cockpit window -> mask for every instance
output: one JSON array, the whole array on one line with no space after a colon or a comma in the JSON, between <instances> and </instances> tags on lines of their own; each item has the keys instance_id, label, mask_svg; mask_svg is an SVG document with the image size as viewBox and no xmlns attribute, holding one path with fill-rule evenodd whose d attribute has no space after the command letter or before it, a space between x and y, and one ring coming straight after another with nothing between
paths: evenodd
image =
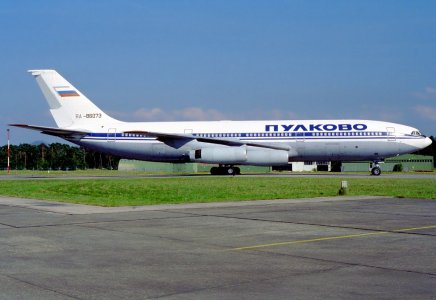
<instances>
[{"instance_id":1,"label":"cockpit window","mask_svg":"<svg viewBox=\"0 0 436 300\"><path fill-rule=\"evenodd\" d=\"M413 131L411 134L414 136L421 136L421 133L418 131Z\"/></svg>"}]
</instances>

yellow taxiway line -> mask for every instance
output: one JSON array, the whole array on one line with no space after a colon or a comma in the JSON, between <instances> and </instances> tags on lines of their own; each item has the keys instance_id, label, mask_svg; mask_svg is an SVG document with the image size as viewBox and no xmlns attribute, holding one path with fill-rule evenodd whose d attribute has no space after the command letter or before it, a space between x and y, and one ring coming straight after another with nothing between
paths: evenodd
<instances>
[{"instance_id":1,"label":"yellow taxiway line","mask_svg":"<svg viewBox=\"0 0 436 300\"><path fill-rule=\"evenodd\" d=\"M250 246L241 247L230 249L235 251L242 250L250 250L254 249L271 247L295 244L300 244L324 241L353 238L370 236L387 234L392 233L398 233L408 231L413 231L425 229L431 229L436 228L436 225L429 225L431 226L426 226L410 228L406 228L387 231L381 231L365 233L337 236L326 237L309 239L279 242L267 244L262 244Z\"/></svg>"}]
</instances>

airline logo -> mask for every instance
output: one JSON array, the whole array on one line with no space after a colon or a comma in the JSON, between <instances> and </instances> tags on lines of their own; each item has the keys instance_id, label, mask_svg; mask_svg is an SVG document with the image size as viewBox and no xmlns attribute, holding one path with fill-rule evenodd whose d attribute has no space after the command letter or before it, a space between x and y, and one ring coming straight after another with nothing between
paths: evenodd
<instances>
[{"instance_id":1,"label":"airline logo","mask_svg":"<svg viewBox=\"0 0 436 300\"><path fill-rule=\"evenodd\" d=\"M55 90L59 96L63 98L66 97L72 97L79 96L79 94L75 90L68 86L63 86L61 87L54 87Z\"/></svg>"},{"instance_id":2,"label":"airline logo","mask_svg":"<svg viewBox=\"0 0 436 300\"><path fill-rule=\"evenodd\" d=\"M280 131L287 132L292 131L296 132L300 131L304 132L311 131L337 131L335 130L344 131L352 131L350 130L363 131L369 127L365 124L269 124L265 126L265 132L271 132L269 131L276 132Z\"/></svg>"}]
</instances>

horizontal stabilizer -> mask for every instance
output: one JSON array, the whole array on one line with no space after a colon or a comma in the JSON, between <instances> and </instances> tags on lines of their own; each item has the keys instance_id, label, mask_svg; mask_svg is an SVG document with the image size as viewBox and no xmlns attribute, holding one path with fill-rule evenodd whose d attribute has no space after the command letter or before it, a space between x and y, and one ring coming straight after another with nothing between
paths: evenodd
<instances>
[{"instance_id":1,"label":"horizontal stabilizer","mask_svg":"<svg viewBox=\"0 0 436 300\"><path fill-rule=\"evenodd\" d=\"M277 146L269 144L263 144L250 142L246 142L236 139L224 139L201 137L197 137L191 134L174 134L162 133L146 131L127 131L124 133L139 134L143 134L155 137L159 140L163 142L170 140L182 140L180 139L187 140L185 139L192 140L196 140L200 142L230 146L241 146L245 145L249 146L269 149L278 150L283 150L287 151L291 148L284 146Z\"/></svg>"},{"instance_id":2,"label":"horizontal stabilizer","mask_svg":"<svg viewBox=\"0 0 436 300\"><path fill-rule=\"evenodd\" d=\"M65 138L80 137L84 136L88 134L88 132L75 130L61 129L62 128L47 127L31 125L23 124L9 124L9 126L19 127L22 128L39 131L44 134L55 136L57 136Z\"/></svg>"}]
</instances>

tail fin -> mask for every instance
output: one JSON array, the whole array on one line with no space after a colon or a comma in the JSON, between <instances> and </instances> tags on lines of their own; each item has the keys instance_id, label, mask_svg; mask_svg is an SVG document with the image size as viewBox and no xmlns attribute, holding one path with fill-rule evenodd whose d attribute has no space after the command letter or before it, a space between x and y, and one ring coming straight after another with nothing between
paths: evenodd
<instances>
[{"instance_id":1,"label":"tail fin","mask_svg":"<svg viewBox=\"0 0 436 300\"><path fill-rule=\"evenodd\" d=\"M46 99L49 105L51 114L59 128L87 128L104 124L118 122L120 122L110 117L95 105L84 95L77 89L54 70L28 70L34 76Z\"/></svg>"}]
</instances>

